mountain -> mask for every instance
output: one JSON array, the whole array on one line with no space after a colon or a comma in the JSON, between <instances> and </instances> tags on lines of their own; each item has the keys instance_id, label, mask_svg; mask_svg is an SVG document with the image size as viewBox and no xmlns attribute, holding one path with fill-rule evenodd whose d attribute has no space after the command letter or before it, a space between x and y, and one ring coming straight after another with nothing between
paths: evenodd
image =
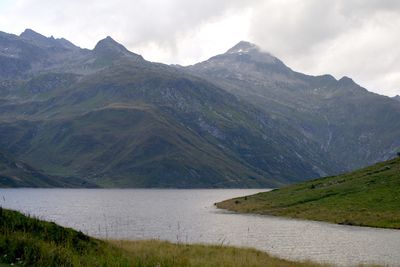
<instances>
[{"instance_id":1,"label":"mountain","mask_svg":"<svg viewBox=\"0 0 400 267\"><path fill-rule=\"evenodd\" d=\"M93 51L98 61L99 60L108 61L110 62L125 57L140 61L144 61L143 57L139 55L133 53L129 51L122 45L117 42L109 36L104 39L98 42Z\"/></svg>"},{"instance_id":2,"label":"mountain","mask_svg":"<svg viewBox=\"0 0 400 267\"><path fill-rule=\"evenodd\" d=\"M332 222L342 224L390 228L400 229L400 214L398 208L400 204L399 192L400 186L400 157L382 162L366 168L342 175L318 179L251 196L233 199L218 203L218 207L240 212L266 214Z\"/></svg>"},{"instance_id":3,"label":"mountain","mask_svg":"<svg viewBox=\"0 0 400 267\"><path fill-rule=\"evenodd\" d=\"M392 98L395 100L400 101L400 95L397 95Z\"/></svg>"},{"instance_id":4,"label":"mountain","mask_svg":"<svg viewBox=\"0 0 400 267\"><path fill-rule=\"evenodd\" d=\"M276 120L291 126L296 135L318 144L322 152L323 157L329 158L331 168L340 172L351 170L393 157L400 146L400 107L394 99L372 93L363 88L347 77L336 80L332 75L312 76L293 71L280 60L269 53L263 51L256 45L246 42L240 42L225 53L211 58L206 61L184 68L190 73L206 79L243 100L254 105Z\"/></svg>"},{"instance_id":5,"label":"mountain","mask_svg":"<svg viewBox=\"0 0 400 267\"><path fill-rule=\"evenodd\" d=\"M23 162L14 159L8 155L0 152L0 187L70 187L95 187L94 184L79 178L71 177L60 177L48 175L39 170L36 169Z\"/></svg>"},{"instance_id":6,"label":"mountain","mask_svg":"<svg viewBox=\"0 0 400 267\"><path fill-rule=\"evenodd\" d=\"M53 37L48 38L30 29L26 29L20 36L21 38L38 46L50 48L54 48L55 47L69 49L74 49L79 48L64 38L56 39Z\"/></svg>"},{"instance_id":7,"label":"mountain","mask_svg":"<svg viewBox=\"0 0 400 267\"><path fill-rule=\"evenodd\" d=\"M27 30L19 36L0 32L0 148L9 155L52 176L67 177L78 177L100 186L115 187L272 187L350 170L393 155L400 146L399 106L397 101L368 92L346 77L338 80L328 75L314 77L295 72L271 54L263 52L254 44L241 42L225 53L193 66L185 67L171 66L147 61L141 56L130 51L110 37L100 40L93 50L82 49L66 40L44 36L31 30Z\"/></svg>"},{"instance_id":8,"label":"mountain","mask_svg":"<svg viewBox=\"0 0 400 267\"><path fill-rule=\"evenodd\" d=\"M276 186L339 171L336 166L332 166L330 156L324 154L317 142L311 140L287 123L227 91L218 84L180 68L147 61L141 56L131 52L110 37L100 40L93 50L82 49L74 45L66 45L58 39L44 37L29 30L20 36L0 33L0 66L15 66L13 71L5 67L0 72L0 146L13 156L52 175L80 177L101 186L116 187L263 187Z\"/></svg>"}]
</instances>

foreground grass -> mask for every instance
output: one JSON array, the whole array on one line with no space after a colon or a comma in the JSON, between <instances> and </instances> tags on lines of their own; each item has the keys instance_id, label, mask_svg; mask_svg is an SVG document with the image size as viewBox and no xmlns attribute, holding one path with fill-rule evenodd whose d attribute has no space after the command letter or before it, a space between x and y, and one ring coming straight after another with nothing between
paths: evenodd
<instances>
[{"instance_id":1,"label":"foreground grass","mask_svg":"<svg viewBox=\"0 0 400 267\"><path fill-rule=\"evenodd\" d=\"M272 257L262 252L252 249L246 249L218 246L174 244L160 241L103 241L89 237L80 232L59 226L55 224L28 217L18 212L7 210L0 208L0 266L18 265L29 266L122 266L151 267L216 266L241 266L245 267L252 266L283 266L322 266L317 264L292 262Z\"/></svg>"},{"instance_id":2,"label":"foreground grass","mask_svg":"<svg viewBox=\"0 0 400 267\"><path fill-rule=\"evenodd\" d=\"M392 160L384 162L347 174L319 179L271 191L250 196L232 199L217 203L217 207L243 213L265 214L331 222L341 224L400 229L400 157Z\"/></svg>"},{"instance_id":3,"label":"foreground grass","mask_svg":"<svg viewBox=\"0 0 400 267\"><path fill-rule=\"evenodd\" d=\"M279 266L285 267L294 266L323 266L318 264L309 262L300 263L283 260L278 258L272 257L263 252L253 249L238 248L221 246L201 245L171 244L173 243L151 240L153 241L112 241L111 243L127 252L132 257L137 259L140 264L135 266L181 266L204 267L210 266L216 267L223 266L227 267L232 266L252 267Z\"/></svg>"},{"instance_id":4,"label":"foreground grass","mask_svg":"<svg viewBox=\"0 0 400 267\"><path fill-rule=\"evenodd\" d=\"M64 228L52 223L28 217L20 213L0 208L0 262L4 263L31 266L127 266L129 260L122 251L102 241L91 238L81 233L68 228Z\"/></svg>"}]
</instances>

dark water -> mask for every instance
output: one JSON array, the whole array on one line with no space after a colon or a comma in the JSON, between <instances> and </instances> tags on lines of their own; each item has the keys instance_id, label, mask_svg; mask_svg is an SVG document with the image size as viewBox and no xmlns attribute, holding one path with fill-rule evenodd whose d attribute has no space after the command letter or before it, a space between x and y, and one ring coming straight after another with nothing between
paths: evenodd
<instances>
[{"instance_id":1,"label":"dark water","mask_svg":"<svg viewBox=\"0 0 400 267\"><path fill-rule=\"evenodd\" d=\"M175 242L212 243L240 246L254 247L282 258L300 260L309 259L315 261L332 263L343 266L374 263L392 266L400 266L400 231L346 226L265 216L235 214L216 209L213 203L229 198L256 193L261 190L148 190L144 189L122 190L80 189L0 189L0 204L4 207L18 210L37 216L42 219L54 221L64 226L72 227L93 236L114 239L161 239Z\"/></svg>"}]
</instances>

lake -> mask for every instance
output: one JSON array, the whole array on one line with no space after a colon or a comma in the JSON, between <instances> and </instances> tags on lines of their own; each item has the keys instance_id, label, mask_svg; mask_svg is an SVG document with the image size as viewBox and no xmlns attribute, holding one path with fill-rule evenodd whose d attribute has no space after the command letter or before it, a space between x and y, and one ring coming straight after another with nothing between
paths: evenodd
<instances>
[{"instance_id":1,"label":"lake","mask_svg":"<svg viewBox=\"0 0 400 267\"><path fill-rule=\"evenodd\" d=\"M111 239L158 239L189 243L208 243L252 247L265 251L281 258L300 260L310 260L331 263L344 266L373 263L392 266L400 266L400 230L379 229L337 225L325 223L256 215L242 215L216 209L213 203L229 198L256 193L265 190L243 189L178 190L170 189L0 189L0 203L2 207L18 210L37 217L80 230L92 236Z\"/></svg>"}]
</instances>

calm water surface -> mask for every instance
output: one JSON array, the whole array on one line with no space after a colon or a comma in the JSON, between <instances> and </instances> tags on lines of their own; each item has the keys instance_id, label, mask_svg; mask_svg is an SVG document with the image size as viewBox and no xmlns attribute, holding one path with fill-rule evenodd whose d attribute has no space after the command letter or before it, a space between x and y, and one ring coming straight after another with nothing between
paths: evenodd
<instances>
[{"instance_id":1,"label":"calm water surface","mask_svg":"<svg viewBox=\"0 0 400 267\"><path fill-rule=\"evenodd\" d=\"M116 239L161 239L175 242L202 243L214 243L230 245L254 247L282 258L300 260L309 259L315 261L331 263L344 266L374 263L391 266L400 266L400 231L346 226L265 216L236 214L216 209L212 204L225 199L259 192L262 190L184 190L128 189L124 190L110 189L106 190L100 189L0 189L0 204L4 207L14 209L79 230L96 237Z\"/></svg>"}]
</instances>

